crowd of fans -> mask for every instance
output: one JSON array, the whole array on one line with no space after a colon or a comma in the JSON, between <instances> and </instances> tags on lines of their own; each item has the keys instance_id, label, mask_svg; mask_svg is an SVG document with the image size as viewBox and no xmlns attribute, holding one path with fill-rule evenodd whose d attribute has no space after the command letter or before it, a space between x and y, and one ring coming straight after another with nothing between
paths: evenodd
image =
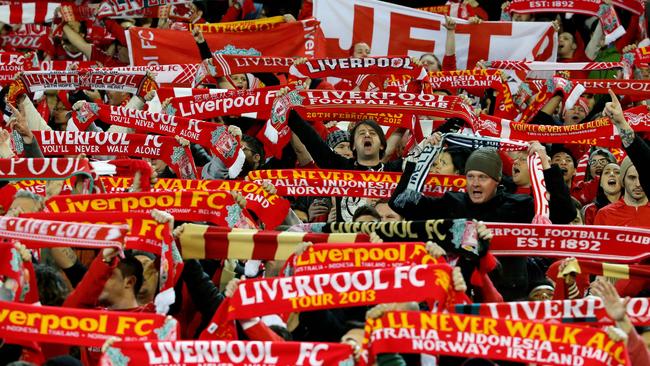
<instances>
[{"instance_id":1,"label":"crowd of fans","mask_svg":"<svg viewBox=\"0 0 650 366\"><path fill-rule=\"evenodd\" d=\"M622 111L633 105L646 105L646 97L618 97L612 93L595 95L584 94L571 109L564 108L561 95L552 96L529 123L562 126L573 125L608 116L620 135L621 148L612 149L596 146L531 142L527 151L507 153L488 148L445 147L431 166L430 174L465 175L467 189L396 205L396 199L406 188L421 151L428 145L440 145L445 131L434 128L430 135L413 144L414 132L403 128L391 130L391 136L374 120L311 122L292 111L287 119L292 138L280 157L266 155L264 143L255 137L265 122L243 117L222 117L213 121L228 125L231 133L240 137L246 163L236 180L244 179L250 171L270 169L328 169L381 172L402 172L402 178L389 200L358 197L288 197L292 208L280 230L299 223L368 222L465 218L479 221L479 236L488 240L491 235L481 222L531 223L536 214L527 157L535 153L541 158L550 211L549 219L554 224L619 226L650 229L650 206L646 192L650 192L650 149L644 133L635 132ZM158 291L159 256L141 251L127 251L123 259L114 247L100 251L62 247L41 250L36 256L17 243L25 259L34 263L41 305L154 313L153 300ZM464 290L473 302L549 301L557 291L556 281L564 281L562 300L602 295L610 315L621 306L619 297L648 297L650 281L591 278L572 272L561 278L549 275L566 265L567 259L536 257L502 257L480 286L474 285L463 258L458 258L432 243L427 246L432 256L443 257L462 269L454 277L454 289ZM185 260L182 276L175 287L176 301L167 313L181 321L181 339L195 339L207 326L223 299L233 294L240 278L281 276L282 263L222 259ZM71 130L73 105L80 100L136 109L145 108L145 98L127 93L96 90L62 91L50 90L38 96L23 94L11 105L8 101L8 85L2 91L7 120L0 133L2 159L15 156L10 140L17 135L22 141L24 158L44 157L32 131L46 129ZM569 18L559 14L510 14L513 22L553 21L558 35L558 62L620 61L622 54L635 49L646 33L637 17L621 8L616 9L627 34L607 45L597 18L576 14ZM105 40L92 37L99 27L91 22L70 21L58 24L61 34L53 38L53 50L37 51L40 60L94 61L105 67L130 65L124 29L135 27L175 28L168 18L104 19ZM398 303L374 307L305 312L290 322L276 315L262 318L267 328L260 339L349 343L360 353L365 318L387 310L418 308L418 304ZM246 0L190 2L194 22L232 22L282 14L288 23L310 16L311 0L304 0L300 9L265 6ZM102 350L40 343L34 348L5 339L0 349L0 362L14 365L41 364L54 365L97 364ZM61 193L62 183L49 182L43 195L21 189L14 193L3 187L1 210L6 217L45 211L44 201ZM387 77L382 85L357 85L344 77L305 80L300 86L309 89L378 91L402 89L409 80ZM650 365L650 328L632 327L624 316L615 324L626 333L632 366ZM454 17L446 17L447 41L444 54L424 53L413 61L431 71L456 70ZM394 354L378 358L378 365L430 365L493 364L489 361L463 358ZM286 74L237 74L217 79L217 85L204 83L200 88L248 89L253 81L267 86L288 84ZM202 179L229 179L227 166L206 148L192 143L191 152ZM440 95L462 95L479 113L492 114L495 90L489 89L479 96L463 90L433 90ZM464 0L470 23L480 26L481 22L498 20L493 1ZM590 71L557 71L563 78L621 78L620 70ZM161 160L149 159L153 179L180 177ZM186 227L167 212L154 210L151 214L156 221L172 225L177 238ZM354 44L349 57L372 57L371 40ZM212 58L208 43L196 28L192 33L203 58ZM88 130L115 132L133 132L98 120ZM648 80L648 68L636 67L633 78ZM20 30L20 24L2 26L4 36ZM142 191L138 175L130 191ZM231 194L245 208L245 199L235 191ZM250 335L240 329L240 339L257 339ZM224 280L223 273L229 273L231 281ZM499 365L516 364L497 360ZM303 244L295 252L305 251Z\"/></svg>"}]
</instances>

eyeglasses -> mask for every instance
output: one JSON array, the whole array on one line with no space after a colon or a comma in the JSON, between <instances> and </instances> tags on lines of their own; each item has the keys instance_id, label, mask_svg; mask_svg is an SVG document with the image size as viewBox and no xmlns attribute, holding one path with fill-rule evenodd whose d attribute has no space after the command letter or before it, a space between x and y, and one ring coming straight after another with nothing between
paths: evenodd
<instances>
[{"instance_id":1,"label":"eyeglasses","mask_svg":"<svg viewBox=\"0 0 650 366\"><path fill-rule=\"evenodd\" d=\"M258 154L258 152L246 146L241 145L243 146L241 148L244 152L246 151L250 151L254 156L254 154Z\"/></svg>"},{"instance_id":2,"label":"eyeglasses","mask_svg":"<svg viewBox=\"0 0 650 366\"><path fill-rule=\"evenodd\" d=\"M607 158L602 158L598 159L593 159L589 161L589 165L593 167L594 166L605 165L610 162L609 161Z\"/></svg>"}]
</instances>

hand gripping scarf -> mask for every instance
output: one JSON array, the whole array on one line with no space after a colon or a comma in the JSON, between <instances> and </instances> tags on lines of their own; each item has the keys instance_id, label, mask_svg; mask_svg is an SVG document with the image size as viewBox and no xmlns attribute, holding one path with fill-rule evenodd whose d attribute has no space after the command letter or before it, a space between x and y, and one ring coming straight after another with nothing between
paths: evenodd
<instances>
[{"instance_id":1,"label":"hand gripping scarf","mask_svg":"<svg viewBox=\"0 0 650 366\"><path fill-rule=\"evenodd\" d=\"M196 179L196 173L193 158L188 146L183 148L173 137L138 134L113 133L105 132L54 131L34 131L34 136L45 156L74 155L83 153L89 155L106 155L131 156L162 160L181 178Z\"/></svg>"},{"instance_id":2,"label":"hand gripping scarf","mask_svg":"<svg viewBox=\"0 0 650 366\"><path fill-rule=\"evenodd\" d=\"M324 121L329 120L347 120L354 121L366 119L372 119L381 125L411 128L414 115L425 115L444 118L450 118L454 117L462 119L471 125L474 118L473 113L460 97L424 94L399 93L385 92L380 93L366 92L307 90L296 90L277 98L273 105L271 118L267 123L264 133L268 140L281 146L285 146L290 140L289 128L287 124L288 113L294 109L303 119Z\"/></svg>"},{"instance_id":3,"label":"hand gripping scarf","mask_svg":"<svg viewBox=\"0 0 650 366\"><path fill-rule=\"evenodd\" d=\"M225 125L187 118L172 116L166 114L149 112L102 104L86 103L76 112L76 119L86 125L94 120L98 119L111 124L169 136L179 136L209 149L211 153L219 158L228 168L230 178L238 177L245 160L245 155L240 146L240 141L229 133Z\"/></svg>"},{"instance_id":4,"label":"hand gripping scarf","mask_svg":"<svg viewBox=\"0 0 650 366\"><path fill-rule=\"evenodd\" d=\"M181 274L183 266L183 261L173 239L171 230L167 224L161 224L154 220L149 213L83 212L81 213L57 213L55 217L67 222L77 222L99 224L128 225L129 230L124 238L125 248L150 252L160 257L159 279L158 286L159 292L154 300L157 313L166 314L169 307L175 300L174 286ZM53 213L45 212L22 214L20 216L35 219L51 217Z\"/></svg>"},{"instance_id":5,"label":"hand gripping scarf","mask_svg":"<svg viewBox=\"0 0 650 366\"><path fill-rule=\"evenodd\" d=\"M435 314L424 312L388 312L379 319L367 319L364 343L370 353L370 365L376 355L382 353L410 353L483 358L517 362L568 366L577 365L604 366L608 365L625 366L630 365L628 353L623 341L612 341L605 331L586 327L519 320L499 319L467 315L451 314Z\"/></svg>"},{"instance_id":6,"label":"hand gripping scarf","mask_svg":"<svg viewBox=\"0 0 650 366\"><path fill-rule=\"evenodd\" d=\"M404 207L407 202L412 202L417 203L421 196L421 191L429 171L431 165L442 150L444 142L445 143L467 147L474 149L482 147L492 147L506 151L514 151L526 149L527 145L523 143L485 137L456 134L444 134L440 144L435 146L427 144L419 157L406 189L397 196L393 203L398 207Z\"/></svg>"},{"instance_id":7,"label":"hand gripping scarf","mask_svg":"<svg viewBox=\"0 0 650 366\"><path fill-rule=\"evenodd\" d=\"M449 307L455 302L455 293L451 281L451 267L445 264L439 265L423 265L404 266L385 269L370 269L352 272L343 272L247 280L240 282L232 298L227 298L222 302L211 323L201 337L203 339L218 339L225 334L223 326L237 319L248 319L268 314L277 314L371 305L390 302L419 301L427 301L431 306L436 302L441 309Z\"/></svg>"}]
</instances>

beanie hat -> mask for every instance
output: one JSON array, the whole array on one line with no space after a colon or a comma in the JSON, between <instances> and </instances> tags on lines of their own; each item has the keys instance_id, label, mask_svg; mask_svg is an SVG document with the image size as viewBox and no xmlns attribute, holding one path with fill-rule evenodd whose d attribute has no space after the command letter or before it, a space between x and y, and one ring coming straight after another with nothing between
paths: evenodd
<instances>
[{"instance_id":1,"label":"beanie hat","mask_svg":"<svg viewBox=\"0 0 650 366\"><path fill-rule=\"evenodd\" d=\"M482 172L486 174L498 182L501 180L502 174L502 161L496 150L492 148L481 148L474 151L469 157L465 165L465 173L474 170Z\"/></svg>"},{"instance_id":2,"label":"beanie hat","mask_svg":"<svg viewBox=\"0 0 650 366\"><path fill-rule=\"evenodd\" d=\"M333 149L339 144L343 142L349 142L349 134L347 131L341 130L337 130L332 132L327 135L327 145L332 149Z\"/></svg>"},{"instance_id":3,"label":"beanie hat","mask_svg":"<svg viewBox=\"0 0 650 366\"><path fill-rule=\"evenodd\" d=\"M626 175L628 171L633 165L633 163L629 157L628 155L621 163L620 168L620 172L621 184L622 186L626 176Z\"/></svg>"}]
</instances>

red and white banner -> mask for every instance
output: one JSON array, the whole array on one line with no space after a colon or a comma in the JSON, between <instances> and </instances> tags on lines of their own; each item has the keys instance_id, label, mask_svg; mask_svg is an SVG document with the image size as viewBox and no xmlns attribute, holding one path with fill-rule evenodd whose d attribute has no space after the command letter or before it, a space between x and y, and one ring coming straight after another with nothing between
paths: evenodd
<instances>
[{"instance_id":1,"label":"red and white banner","mask_svg":"<svg viewBox=\"0 0 650 366\"><path fill-rule=\"evenodd\" d=\"M455 305L455 313L479 315L497 319L530 320L539 320L550 323L557 322L576 323L576 322L613 324L613 320L608 317L602 301L599 297L590 297L585 299L510 302L496 303L481 303L464 305L460 304ZM650 298L631 298L626 307L627 314L633 324L638 326L645 325L650 325Z\"/></svg>"},{"instance_id":2,"label":"red and white banner","mask_svg":"<svg viewBox=\"0 0 650 366\"><path fill-rule=\"evenodd\" d=\"M195 341L189 340L172 342L116 342L109 348L100 361L100 366L130 366L151 365L164 366L191 365L236 366L259 365L270 366L323 365L353 365L352 347L344 343L279 342L261 341Z\"/></svg>"},{"instance_id":3,"label":"red and white banner","mask_svg":"<svg viewBox=\"0 0 650 366\"><path fill-rule=\"evenodd\" d=\"M636 263L650 256L648 248L650 244L650 229L605 226L544 225L508 223L486 223L487 227L491 229L494 236L490 243L490 253L499 256L537 256L561 258L574 257L581 259L591 259L611 262L630 263Z\"/></svg>"},{"instance_id":4,"label":"red and white banner","mask_svg":"<svg viewBox=\"0 0 650 366\"><path fill-rule=\"evenodd\" d=\"M55 17L55 10L61 5L62 1L47 1L37 0L30 2L14 2L7 5L0 5L0 22L11 25L42 23L52 22Z\"/></svg>"},{"instance_id":5,"label":"red and white banner","mask_svg":"<svg viewBox=\"0 0 650 366\"><path fill-rule=\"evenodd\" d=\"M351 271L357 271L367 269L383 269L416 264L441 264L445 260L439 260L429 255L424 243L409 242L405 243L359 243L347 243L349 244L329 243L317 244L310 246L303 253L293 258L294 275L301 275L321 273L329 273Z\"/></svg>"},{"instance_id":6,"label":"red and white banner","mask_svg":"<svg viewBox=\"0 0 650 366\"><path fill-rule=\"evenodd\" d=\"M121 249L128 229L126 226L73 223L59 221L41 220L5 216L0 218L0 236L20 241L27 246L33 248L38 248L64 246L72 246L96 249L110 247Z\"/></svg>"},{"instance_id":7,"label":"red and white banner","mask_svg":"<svg viewBox=\"0 0 650 366\"><path fill-rule=\"evenodd\" d=\"M126 341L163 340L175 340L177 333L177 321L173 319L167 320L164 315L139 312L128 312L97 310L90 310L71 308L31 305L14 302L0 301L0 337L8 340L53 343L92 347L101 347L109 337L118 337Z\"/></svg>"},{"instance_id":8,"label":"red and white banner","mask_svg":"<svg viewBox=\"0 0 650 366\"><path fill-rule=\"evenodd\" d=\"M322 33L319 26L319 22L313 19L303 21L280 24L272 29L259 32L233 33L209 33L203 34L213 54L232 54L254 56L313 57L324 57L324 47L322 47ZM131 63L138 66L151 65L182 64L192 63L197 64L202 62L198 48L190 32L182 31L132 27L126 33Z\"/></svg>"},{"instance_id":9,"label":"red and white banner","mask_svg":"<svg viewBox=\"0 0 650 366\"><path fill-rule=\"evenodd\" d=\"M426 312L389 312L380 318L367 320L365 342L367 342L371 357L381 353L412 353L457 356L465 358L485 358L493 360L513 361L528 364L571 366L623 366L630 365L629 356L624 341L612 341L603 330L572 325L556 324L518 320L502 319L456 314L434 314Z\"/></svg>"},{"instance_id":10,"label":"red and white banner","mask_svg":"<svg viewBox=\"0 0 650 366\"><path fill-rule=\"evenodd\" d=\"M403 55L415 56L425 53L434 53L441 58L445 51L446 33L444 16L375 0L314 0L314 15L320 22L327 44L327 55L331 57L349 57L354 43L365 42L370 46L371 56ZM516 60L535 60L552 61L556 60L557 36L551 23L519 22L484 22L479 25L471 25L461 19L456 19L456 47L457 69L471 68L480 60L495 60L499 59Z\"/></svg>"},{"instance_id":11,"label":"red and white banner","mask_svg":"<svg viewBox=\"0 0 650 366\"><path fill-rule=\"evenodd\" d=\"M268 181L276 187L278 196L305 196L318 197L322 196L384 198L390 198L400 179L402 173L361 171L348 171L313 169L299 169L295 170L254 170L248 173L248 179L260 183ZM436 175L432 174L427 177L422 191L424 195L436 197L442 196L446 191L465 191L466 181L465 176L451 175Z\"/></svg>"},{"instance_id":12,"label":"red and white banner","mask_svg":"<svg viewBox=\"0 0 650 366\"><path fill-rule=\"evenodd\" d=\"M229 304L228 320L247 319L263 315L360 306L391 302L418 301L438 301L443 309L454 296L449 296L453 291L451 280L451 267L447 265L427 265L426 264L382 269L370 269L352 272L344 272L250 280L240 282Z\"/></svg>"},{"instance_id":13,"label":"red and white banner","mask_svg":"<svg viewBox=\"0 0 650 366\"><path fill-rule=\"evenodd\" d=\"M234 227L242 222L245 214L235 201L230 193L219 191L208 192L202 191L180 191L178 192L147 192L56 196L50 198L46 203L48 210L53 213L64 212L125 212L148 213L153 209L164 210L175 216L176 220L183 221L204 221L223 226Z\"/></svg>"}]
</instances>

